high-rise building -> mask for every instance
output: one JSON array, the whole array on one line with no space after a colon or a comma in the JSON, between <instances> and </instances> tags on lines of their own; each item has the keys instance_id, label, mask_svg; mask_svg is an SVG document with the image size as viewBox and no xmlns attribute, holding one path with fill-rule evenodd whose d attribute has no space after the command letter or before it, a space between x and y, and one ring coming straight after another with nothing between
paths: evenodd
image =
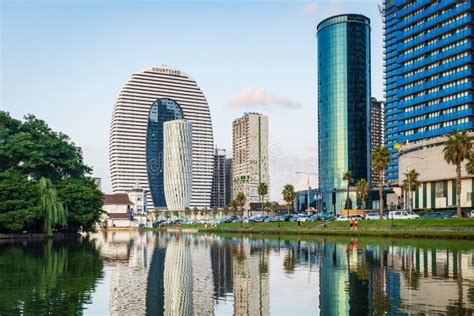
<instances>
[{"instance_id":1,"label":"high-rise building","mask_svg":"<svg viewBox=\"0 0 474 316\"><path fill-rule=\"evenodd\" d=\"M370 139L371 153L377 148L384 145L385 125L384 115L383 102L376 99L377 98L371 97L370 114ZM378 172L377 172L371 168L371 178L370 176L372 186L379 186L380 181L384 182L384 178L380 179Z\"/></svg>"},{"instance_id":2,"label":"high-rise building","mask_svg":"<svg viewBox=\"0 0 474 316\"><path fill-rule=\"evenodd\" d=\"M256 113L245 113L243 117L233 120L233 163L232 167L233 179L233 198L240 192L244 192L246 199L246 208L249 208L250 203L260 202L260 198L258 194L258 187L260 183L266 183L270 188L269 177L268 146L268 117L264 115ZM268 194L264 199L268 201Z\"/></svg>"},{"instance_id":3,"label":"high-rise building","mask_svg":"<svg viewBox=\"0 0 474 316\"><path fill-rule=\"evenodd\" d=\"M319 143L319 183L326 209L332 211L338 211L344 208L346 197L345 189L348 184L342 179L344 173L348 170L352 171L354 183L362 178L368 179L370 162L370 144L369 139L370 117L369 113L370 103L370 21L366 16L355 14L349 14L330 17L322 21L317 28L318 54L318 121ZM334 198L332 193L335 189Z\"/></svg>"},{"instance_id":4,"label":"high-rise building","mask_svg":"<svg viewBox=\"0 0 474 316\"><path fill-rule=\"evenodd\" d=\"M231 158L227 158L226 161L226 171L225 178L226 176L225 196L226 196L225 200L225 204L227 207L230 203L232 199L233 195L233 171L232 173L233 165L233 159Z\"/></svg>"},{"instance_id":5,"label":"high-rise building","mask_svg":"<svg viewBox=\"0 0 474 316\"><path fill-rule=\"evenodd\" d=\"M113 111L109 149L109 155L112 186L114 192L126 192L133 188L137 180L147 192L148 207L166 208L166 201L164 197L163 159L163 125L167 120L184 119L192 123L193 134L192 141L193 152L192 157L193 169L191 207L203 208L210 206L212 180L213 172L213 137L211 119L207 102L202 92L193 79L179 70L164 66L145 69L135 73L123 87L119 95Z\"/></svg>"},{"instance_id":6,"label":"high-rise building","mask_svg":"<svg viewBox=\"0 0 474 316\"><path fill-rule=\"evenodd\" d=\"M217 149L216 147L214 155L214 170L213 183L211 197L211 207L223 208L227 205L226 202L228 199L226 195L227 179L226 175L227 171L227 164L226 151L223 149Z\"/></svg>"},{"instance_id":7,"label":"high-rise building","mask_svg":"<svg viewBox=\"0 0 474 316\"><path fill-rule=\"evenodd\" d=\"M192 188L192 123L185 120L172 120L163 124L164 154L163 164L164 182L164 188L167 205L168 210L184 210L190 207Z\"/></svg>"},{"instance_id":8,"label":"high-rise building","mask_svg":"<svg viewBox=\"0 0 474 316\"><path fill-rule=\"evenodd\" d=\"M385 0L383 9L384 19L384 51L386 106L386 141L392 155L387 173L388 181L393 185L399 184L399 172L406 172L399 169L398 152L399 145L409 142L416 143L444 135L455 130L474 129L473 89L474 83L473 62L474 2L465 0L419 1Z\"/></svg>"}]
</instances>

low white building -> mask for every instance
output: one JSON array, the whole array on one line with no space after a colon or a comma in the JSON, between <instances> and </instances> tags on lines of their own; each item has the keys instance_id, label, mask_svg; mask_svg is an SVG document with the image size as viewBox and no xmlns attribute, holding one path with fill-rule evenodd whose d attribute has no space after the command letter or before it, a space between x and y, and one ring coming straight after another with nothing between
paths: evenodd
<instances>
[{"instance_id":1,"label":"low white building","mask_svg":"<svg viewBox=\"0 0 474 316\"><path fill-rule=\"evenodd\" d=\"M129 228L138 228L139 222L134 219L133 208L134 204L131 202L127 193L120 193L116 194L108 194L104 195L104 202L103 209L105 213L102 221L106 227Z\"/></svg>"},{"instance_id":2,"label":"low white building","mask_svg":"<svg viewBox=\"0 0 474 316\"><path fill-rule=\"evenodd\" d=\"M405 174L408 170L415 169L419 174L418 180L422 184L414 194L413 205L414 209L453 209L457 206L456 187L456 173L455 166L447 163L444 159L443 150L446 139L445 137L438 137L433 139L403 145L400 151L399 162L399 183L401 184L405 179ZM462 179L461 198L461 207L469 209L473 208L474 179L472 175L468 175L465 169L466 160L461 168ZM474 133L470 133L470 137L474 137Z\"/></svg>"}]
</instances>

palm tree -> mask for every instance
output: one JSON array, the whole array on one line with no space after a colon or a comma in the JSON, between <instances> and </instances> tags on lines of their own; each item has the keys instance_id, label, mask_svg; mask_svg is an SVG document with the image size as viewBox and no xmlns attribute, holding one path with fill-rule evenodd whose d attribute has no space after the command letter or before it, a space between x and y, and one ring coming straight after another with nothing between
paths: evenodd
<instances>
[{"instance_id":1,"label":"palm tree","mask_svg":"<svg viewBox=\"0 0 474 316\"><path fill-rule=\"evenodd\" d=\"M369 183L363 178L357 182L356 187L357 195L357 199L361 201L363 205L364 210L365 208L365 202L368 197L369 189Z\"/></svg>"},{"instance_id":2,"label":"palm tree","mask_svg":"<svg viewBox=\"0 0 474 316\"><path fill-rule=\"evenodd\" d=\"M234 198L231 202L230 200L229 206L232 210L234 213L238 213L237 212L238 205L236 200Z\"/></svg>"},{"instance_id":3,"label":"palm tree","mask_svg":"<svg viewBox=\"0 0 474 316\"><path fill-rule=\"evenodd\" d=\"M418 179L419 173L414 169L412 169L407 171L404 175L405 175L405 179L402 186L409 192L410 206L410 211L413 210L413 192L417 190L420 186L421 184Z\"/></svg>"},{"instance_id":4,"label":"palm tree","mask_svg":"<svg viewBox=\"0 0 474 316\"><path fill-rule=\"evenodd\" d=\"M471 175L474 175L474 152L471 152L468 158L467 157L468 161L466 164L465 168L467 173Z\"/></svg>"},{"instance_id":5,"label":"palm tree","mask_svg":"<svg viewBox=\"0 0 474 316\"><path fill-rule=\"evenodd\" d=\"M347 196L345 206L346 209L348 209L350 208L349 203L350 205L349 198L350 182L351 182L353 175L352 176L352 171L348 170L343 175L343 180L347 181Z\"/></svg>"},{"instance_id":6,"label":"palm tree","mask_svg":"<svg viewBox=\"0 0 474 316\"><path fill-rule=\"evenodd\" d=\"M268 201L264 203L264 209L267 213L266 214L267 214L269 213L268 212L272 210L272 202Z\"/></svg>"},{"instance_id":7,"label":"palm tree","mask_svg":"<svg viewBox=\"0 0 474 316\"><path fill-rule=\"evenodd\" d=\"M296 194L294 190L294 186L291 184L286 184L283 188L282 192L283 198L287 204L288 208L288 214L290 214L290 207L294 201L295 197L296 199Z\"/></svg>"},{"instance_id":8,"label":"palm tree","mask_svg":"<svg viewBox=\"0 0 474 316\"><path fill-rule=\"evenodd\" d=\"M56 190L50 180L43 177L38 181L38 188L40 207L43 213L43 230L48 236L52 236L52 228L57 225L58 225L64 228L67 227L67 210L64 208L62 203L58 199Z\"/></svg>"},{"instance_id":9,"label":"palm tree","mask_svg":"<svg viewBox=\"0 0 474 316\"><path fill-rule=\"evenodd\" d=\"M260 198L261 202L261 207L263 213L264 205L264 198L268 193L268 185L264 182L260 182L258 186L258 194Z\"/></svg>"},{"instance_id":10,"label":"palm tree","mask_svg":"<svg viewBox=\"0 0 474 316\"><path fill-rule=\"evenodd\" d=\"M383 181L382 181L384 173L385 173L388 166L390 157L390 153L387 147L383 145L377 148L372 152L371 161L371 165L374 170L378 173L380 181L379 182L379 187L380 209L379 207L380 213L380 219L383 219L383 212L384 208L383 197Z\"/></svg>"},{"instance_id":11,"label":"palm tree","mask_svg":"<svg viewBox=\"0 0 474 316\"><path fill-rule=\"evenodd\" d=\"M244 193L243 192L239 192L236 197L235 200L237 207L240 207L241 209L245 206L246 202L246 198Z\"/></svg>"},{"instance_id":12,"label":"palm tree","mask_svg":"<svg viewBox=\"0 0 474 316\"><path fill-rule=\"evenodd\" d=\"M457 206L457 216L460 217L462 216L461 211L461 165L465 159L469 159L471 152L471 143L470 138L466 130L461 131L456 131L449 135L447 135L446 141L443 150L444 158L447 163L451 164L456 166L456 184Z\"/></svg>"}]
</instances>

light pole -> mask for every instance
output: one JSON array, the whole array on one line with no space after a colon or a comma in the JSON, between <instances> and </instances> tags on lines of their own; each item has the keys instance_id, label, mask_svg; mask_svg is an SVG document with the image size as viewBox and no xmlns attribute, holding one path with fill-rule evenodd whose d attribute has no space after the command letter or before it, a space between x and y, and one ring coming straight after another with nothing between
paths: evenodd
<instances>
[{"instance_id":1,"label":"light pole","mask_svg":"<svg viewBox=\"0 0 474 316\"><path fill-rule=\"evenodd\" d=\"M307 177L307 184L308 188L307 195L307 213L309 212L310 208L310 175L318 175L317 173L305 172L296 172L296 174L305 174Z\"/></svg>"}]
</instances>

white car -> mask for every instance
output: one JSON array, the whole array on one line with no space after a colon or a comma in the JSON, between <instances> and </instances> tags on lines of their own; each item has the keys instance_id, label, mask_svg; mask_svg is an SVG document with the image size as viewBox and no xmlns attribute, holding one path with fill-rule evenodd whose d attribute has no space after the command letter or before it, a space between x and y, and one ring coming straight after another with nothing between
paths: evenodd
<instances>
[{"instance_id":1,"label":"white car","mask_svg":"<svg viewBox=\"0 0 474 316\"><path fill-rule=\"evenodd\" d=\"M370 212L365 215L365 220L380 220L380 213L376 212ZM387 219L387 216L385 215L383 215L383 219Z\"/></svg>"},{"instance_id":2,"label":"white car","mask_svg":"<svg viewBox=\"0 0 474 316\"><path fill-rule=\"evenodd\" d=\"M411 211L392 211L390 212L389 213L389 218L392 219L417 219L421 217Z\"/></svg>"},{"instance_id":3,"label":"white car","mask_svg":"<svg viewBox=\"0 0 474 316\"><path fill-rule=\"evenodd\" d=\"M340 217L336 218L336 221L347 221L349 220L348 216L338 216Z\"/></svg>"}]
</instances>

